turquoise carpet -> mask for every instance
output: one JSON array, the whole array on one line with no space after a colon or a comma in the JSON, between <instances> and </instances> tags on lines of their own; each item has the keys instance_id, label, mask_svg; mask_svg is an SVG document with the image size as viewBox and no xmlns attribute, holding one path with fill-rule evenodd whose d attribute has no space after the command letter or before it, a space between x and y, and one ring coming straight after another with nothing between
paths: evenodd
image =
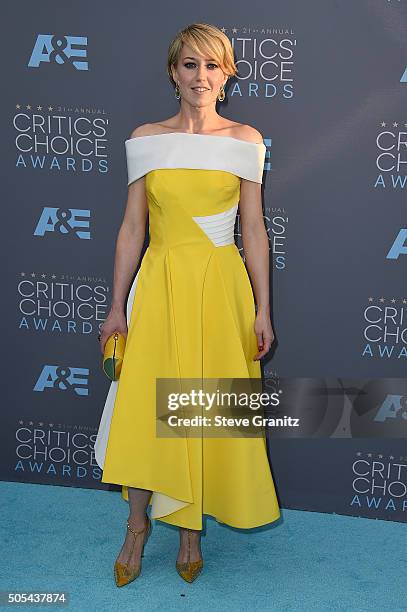
<instances>
[{"instance_id":1,"label":"turquoise carpet","mask_svg":"<svg viewBox=\"0 0 407 612\"><path fill-rule=\"evenodd\" d=\"M407 529L406 524L282 509L282 519L271 526L245 531L221 525L208 516L205 522L206 531L202 539L204 570L194 583L188 585L176 574L175 561L178 549L178 529L153 520L153 531L147 544L140 577L126 587L116 588L113 577L113 564L124 539L128 507L118 492L81 489L68 487L0 482L1 538L1 556L0 589L20 591L67 591L70 596L70 606L14 606L7 609L23 610L128 611L178 610L245 611L359 611L406 611Z\"/></svg>"}]
</instances>

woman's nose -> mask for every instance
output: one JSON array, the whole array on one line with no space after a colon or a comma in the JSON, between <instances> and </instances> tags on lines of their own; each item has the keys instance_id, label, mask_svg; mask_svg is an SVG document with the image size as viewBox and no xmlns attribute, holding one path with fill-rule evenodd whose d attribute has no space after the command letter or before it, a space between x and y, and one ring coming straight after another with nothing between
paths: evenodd
<instances>
[{"instance_id":1,"label":"woman's nose","mask_svg":"<svg viewBox=\"0 0 407 612\"><path fill-rule=\"evenodd\" d=\"M206 70L205 66L203 65L199 66L198 67L198 71L197 76L200 80L201 79L205 78Z\"/></svg>"}]
</instances>

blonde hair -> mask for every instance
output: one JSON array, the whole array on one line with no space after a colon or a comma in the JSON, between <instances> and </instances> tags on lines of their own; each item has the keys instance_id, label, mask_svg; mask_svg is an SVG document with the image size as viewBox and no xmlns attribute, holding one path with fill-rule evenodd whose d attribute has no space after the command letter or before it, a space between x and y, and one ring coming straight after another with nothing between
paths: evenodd
<instances>
[{"instance_id":1,"label":"blonde hair","mask_svg":"<svg viewBox=\"0 0 407 612\"><path fill-rule=\"evenodd\" d=\"M194 23L189 25L177 33L175 37L171 42L168 49L167 72L172 84L175 85L171 70L172 66L176 67L183 45L186 44L192 48L195 53L203 55L207 53L207 56L215 58L223 72L229 76L237 74L237 68L234 59L232 46L228 37L219 29L215 26L204 23Z\"/></svg>"}]
</instances>

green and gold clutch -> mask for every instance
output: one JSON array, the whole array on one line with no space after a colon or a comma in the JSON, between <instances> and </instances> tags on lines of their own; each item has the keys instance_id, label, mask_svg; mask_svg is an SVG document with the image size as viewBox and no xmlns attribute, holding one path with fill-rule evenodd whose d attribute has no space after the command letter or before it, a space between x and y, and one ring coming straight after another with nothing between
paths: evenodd
<instances>
[{"instance_id":1,"label":"green and gold clutch","mask_svg":"<svg viewBox=\"0 0 407 612\"><path fill-rule=\"evenodd\" d=\"M109 336L105 344L103 358L103 365L102 363L103 370L108 378L113 381L119 380L124 355L126 340L125 336L119 332L115 332Z\"/></svg>"}]
</instances>

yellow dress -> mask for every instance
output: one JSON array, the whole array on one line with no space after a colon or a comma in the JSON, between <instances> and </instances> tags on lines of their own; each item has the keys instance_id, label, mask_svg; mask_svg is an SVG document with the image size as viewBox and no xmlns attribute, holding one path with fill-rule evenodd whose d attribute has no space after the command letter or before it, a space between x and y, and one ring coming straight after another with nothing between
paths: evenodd
<instances>
[{"instance_id":1,"label":"yellow dress","mask_svg":"<svg viewBox=\"0 0 407 612\"><path fill-rule=\"evenodd\" d=\"M127 304L128 335L120 379L111 383L95 443L95 459L103 471L101 482L122 485L122 498L128 500L127 486L153 490L150 501L152 518L183 527L202 530L202 516L207 513L219 521L238 528L251 528L278 520L280 512L266 451L265 438L156 437L156 378L180 378L261 377L260 362L252 360L258 348L254 330L255 310L253 293L246 268L234 240L234 228L240 193L240 178L261 183L266 146L229 137L184 133L168 133L134 138L125 141L129 184L144 175L148 205L150 242L132 285Z\"/></svg>"}]
</instances>

